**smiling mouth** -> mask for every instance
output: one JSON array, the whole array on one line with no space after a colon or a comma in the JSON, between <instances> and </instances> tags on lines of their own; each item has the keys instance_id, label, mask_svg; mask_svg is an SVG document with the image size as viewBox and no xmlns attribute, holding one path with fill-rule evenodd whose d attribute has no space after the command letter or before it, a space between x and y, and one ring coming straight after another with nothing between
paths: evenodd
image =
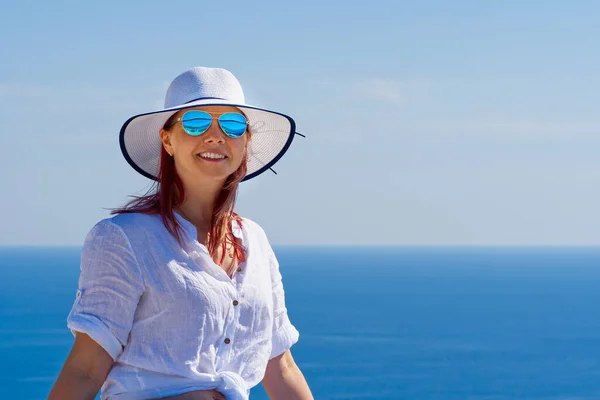
<instances>
[{"instance_id":1,"label":"smiling mouth","mask_svg":"<svg viewBox=\"0 0 600 400\"><path fill-rule=\"evenodd\" d=\"M199 157L203 159L214 160L222 160L227 158L227 156L223 155L210 155L202 156L201 154L197 154L197 157Z\"/></svg>"},{"instance_id":2,"label":"smiling mouth","mask_svg":"<svg viewBox=\"0 0 600 400\"><path fill-rule=\"evenodd\" d=\"M226 156L222 157L204 157L200 155L197 155L197 157L204 161L213 162L221 162L226 160L227 158Z\"/></svg>"}]
</instances>

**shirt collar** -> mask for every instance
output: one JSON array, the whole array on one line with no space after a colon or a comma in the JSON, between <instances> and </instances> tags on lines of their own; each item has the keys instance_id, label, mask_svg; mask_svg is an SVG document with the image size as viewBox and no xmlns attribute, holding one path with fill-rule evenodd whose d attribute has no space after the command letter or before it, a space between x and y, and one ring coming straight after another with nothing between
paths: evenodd
<instances>
[{"instance_id":1,"label":"shirt collar","mask_svg":"<svg viewBox=\"0 0 600 400\"><path fill-rule=\"evenodd\" d=\"M176 219L180 224L185 232L189 237L190 240L197 240L197 230L195 226L189 221L182 216L180 214L173 210ZM243 243L245 244L244 236L237 222L232 220L232 232L234 236L242 240Z\"/></svg>"}]
</instances>

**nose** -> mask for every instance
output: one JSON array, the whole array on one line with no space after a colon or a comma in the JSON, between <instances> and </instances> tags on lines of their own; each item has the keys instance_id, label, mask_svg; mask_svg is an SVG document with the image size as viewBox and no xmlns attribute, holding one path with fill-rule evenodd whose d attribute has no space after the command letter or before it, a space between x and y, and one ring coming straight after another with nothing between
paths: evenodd
<instances>
[{"instance_id":1,"label":"nose","mask_svg":"<svg viewBox=\"0 0 600 400\"><path fill-rule=\"evenodd\" d=\"M224 132L221 129L217 121L213 121L207 131L203 133L203 139L205 143L225 143L226 140Z\"/></svg>"}]
</instances>

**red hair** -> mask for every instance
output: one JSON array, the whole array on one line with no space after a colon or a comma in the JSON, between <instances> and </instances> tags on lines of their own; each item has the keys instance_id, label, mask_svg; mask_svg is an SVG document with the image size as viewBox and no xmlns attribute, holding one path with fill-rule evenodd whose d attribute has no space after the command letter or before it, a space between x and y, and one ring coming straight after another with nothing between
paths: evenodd
<instances>
[{"instance_id":1,"label":"red hair","mask_svg":"<svg viewBox=\"0 0 600 400\"><path fill-rule=\"evenodd\" d=\"M183 183L176 171L174 161L161 144L160 164L158 178L144 196L129 196L134 198L121 208L113 209L109 214L140 213L155 215L161 215L163 224L174 237L181 246L183 229L177 220L173 210L182 204L185 194ZM233 209L236 201L238 185L245 177L247 170L247 150L242 162L238 169L228 177L216 199L215 206L211 220L211 226L209 230L208 251L215 262L220 265L224 259L227 243L231 243L234 248L235 259L242 262L247 259L242 245L235 240L231 227L233 220L242 228L242 219ZM222 250L221 260L216 260L219 245ZM249 129L246 133L249 141L251 136ZM231 270L226 272L230 274Z\"/></svg>"}]
</instances>

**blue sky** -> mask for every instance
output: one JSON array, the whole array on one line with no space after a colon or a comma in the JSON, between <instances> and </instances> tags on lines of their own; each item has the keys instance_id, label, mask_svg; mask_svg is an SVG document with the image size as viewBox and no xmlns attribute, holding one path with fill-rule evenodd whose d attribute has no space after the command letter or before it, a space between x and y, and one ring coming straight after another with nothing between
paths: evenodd
<instances>
[{"instance_id":1,"label":"blue sky","mask_svg":"<svg viewBox=\"0 0 600 400\"><path fill-rule=\"evenodd\" d=\"M129 116L161 108L169 80L190 67L201 65L229 69L241 81L248 103L293 115L304 138L297 137L287 154L273 167L279 174L266 173L241 185L236 211L262 225L273 244L369 245L599 245L600 158L600 54L596 49L600 30L600 2L590 1L448 1L342 3L326 2L202 2L196 1L146 2L3 2L0 17L0 133L3 145L0 180L2 217L0 245L80 245L87 231L113 207L121 206L129 195L144 193L151 183L128 166L118 147L118 131Z\"/></svg>"}]
</instances>

